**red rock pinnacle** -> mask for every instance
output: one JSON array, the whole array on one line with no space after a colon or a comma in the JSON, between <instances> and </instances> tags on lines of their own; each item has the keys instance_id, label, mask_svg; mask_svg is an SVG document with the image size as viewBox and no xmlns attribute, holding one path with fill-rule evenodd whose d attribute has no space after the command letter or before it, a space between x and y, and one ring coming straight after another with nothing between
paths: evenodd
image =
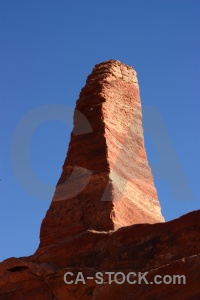
<instances>
[{"instance_id":1,"label":"red rock pinnacle","mask_svg":"<svg viewBox=\"0 0 200 300\"><path fill-rule=\"evenodd\" d=\"M155 223L164 221L160 211L160 207L151 171L148 162L145 149L142 125L142 114L138 83L136 73L133 68L114 60L109 60L95 66L80 94L76 107L74 118L74 127L67 155L61 176L58 182L52 202L41 227L41 246L46 245L78 232L89 229L101 231L118 229L120 227L140 223ZM81 130L86 133L81 134Z\"/></svg>"},{"instance_id":2,"label":"red rock pinnacle","mask_svg":"<svg viewBox=\"0 0 200 300\"><path fill-rule=\"evenodd\" d=\"M138 85L135 70L117 61L111 60L95 66L84 87L77 102L74 118L74 128L62 174L58 183L53 200L41 227L41 244L32 256L17 258L10 258L0 263L0 300L66 299L70 300L133 299L200 299L199 279L200 275L200 245L199 241L200 223L200 211L196 211L164 224L151 172L145 152L142 125L142 116ZM122 278L117 283L113 278L109 284L107 272L116 275L120 273L126 275L132 272L136 274L147 274L147 284L143 281L131 285L132 280L139 277L131 277L123 283ZM182 279L174 284L169 284L169 277L174 279L178 274ZM96 278L97 272L103 272L103 281L100 285ZM72 282L68 284L64 280L66 274L71 274L68 279ZM159 276L159 285L154 281L155 276ZM77 276L81 273L84 281ZM156 224L141 224L143 223L158 223ZM182 284L185 277L186 284Z\"/></svg>"}]
</instances>

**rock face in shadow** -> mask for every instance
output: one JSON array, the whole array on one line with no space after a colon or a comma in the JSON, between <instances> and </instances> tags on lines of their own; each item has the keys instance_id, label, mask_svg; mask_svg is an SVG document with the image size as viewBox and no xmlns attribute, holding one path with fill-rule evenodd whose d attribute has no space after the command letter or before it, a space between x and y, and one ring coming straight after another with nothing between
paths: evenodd
<instances>
[{"instance_id":1,"label":"rock face in shadow","mask_svg":"<svg viewBox=\"0 0 200 300\"><path fill-rule=\"evenodd\" d=\"M74 115L74 126L68 151L61 176L58 182L52 202L42 223L40 235L40 244L33 256L18 258L10 258L0 264L0 300L49 299L68 300L80 299L84 300L88 299L100 300L113 299L126 300L139 299L143 300L166 299L200 299L199 279L200 275L200 221L200 211L194 211L178 219L165 223L160 211L160 207L151 171L147 159L144 143L142 124L142 114L136 73L132 68L117 61L110 60L95 66L80 94ZM97 277L97 272L102 272L102 277ZM74 281L67 285L66 280ZM178 279L177 275L183 276ZM119 282L124 279L124 283ZM105 272L114 272L109 274Z\"/></svg>"},{"instance_id":2,"label":"rock face in shadow","mask_svg":"<svg viewBox=\"0 0 200 300\"><path fill-rule=\"evenodd\" d=\"M200 211L195 211L175 220L165 223L133 225L121 228L116 231L107 231L101 232L89 230L67 238L36 253L32 256L20 258L10 258L0 264L0 300L49 299L69 300L80 299L86 300L117 299L121 300L138 299L146 300L153 299L167 300L172 299L191 299L198 300L200 296L199 278L200 274L200 244L199 240L200 226ZM138 272L148 272L145 278L149 284L142 280L140 284L130 284L126 281L122 284L117 284L114 280L114 275L109 279L109 275L104 272L122 272L126 274L134 271L138 276ZM162 283L156 284L151 284L157 275L161 276L158 281L168 274L167 282L169 282L169 276L184 275L187 281L174 284L166 284ZM71 284L65 284L64 279L65 272L72 272L74 276L68 276L67 281L76 280L78 272L82 272L86 284L79 282ZM95 283L95 275L98 271L103 273L103 284ZM131 282L140 276L129 278ZM94 277L94 279L87 279L87 277Z\"/></svg>"}]
</instances>

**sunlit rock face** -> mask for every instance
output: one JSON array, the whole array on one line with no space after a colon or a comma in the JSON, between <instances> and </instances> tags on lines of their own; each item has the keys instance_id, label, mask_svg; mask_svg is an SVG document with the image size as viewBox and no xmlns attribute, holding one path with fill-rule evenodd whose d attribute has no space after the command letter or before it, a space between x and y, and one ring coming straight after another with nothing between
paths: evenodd
<instances>
[{"instance_id":1,"label":"sunlit rock face","mask_svg":"<svg viewBox=\"0 0 200 300\"><path fill-rule=\"evenodd\" d=\"M77 102L74 117L74 126L66 159L63 166L63 170L54 194L53 200L41 227L41 246L46 245L68 236L87 229L100 230L115 230L121 227L133 224L163 222L158 199L151 170L149 166L145 149L142 122L142 114L138 83L136 73L133 68L114 60L110 60L95 66L92 72L88 77L85 86L81 91L80 96Z\"/></svg>"}]
</instances>

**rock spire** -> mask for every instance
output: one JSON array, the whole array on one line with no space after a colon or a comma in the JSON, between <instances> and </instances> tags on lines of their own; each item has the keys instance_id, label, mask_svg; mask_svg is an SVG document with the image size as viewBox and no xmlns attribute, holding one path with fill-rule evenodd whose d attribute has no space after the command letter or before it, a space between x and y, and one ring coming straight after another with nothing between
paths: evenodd
<instances>
[{"instance_id":1,"label":"rock spire","mask_svg":"<svg viewBox=\"0 0 200 300\"><path fill-rule=\"evenodd\" d=\"M155 223L164 221L160 211L160 207L151 170L149 166L145 149L142 122L142 113L138 82L136 73L134 69L116 60L110 60L96 65L87 79L85 87L81 91L74 114L74 126L68 151L63 167L62 173L57 185L52 202L41 227L41 245L46 245L75 233L89 229L98 231L115 230L124 226L141 223Z\"/></svg>"}]
</instances>

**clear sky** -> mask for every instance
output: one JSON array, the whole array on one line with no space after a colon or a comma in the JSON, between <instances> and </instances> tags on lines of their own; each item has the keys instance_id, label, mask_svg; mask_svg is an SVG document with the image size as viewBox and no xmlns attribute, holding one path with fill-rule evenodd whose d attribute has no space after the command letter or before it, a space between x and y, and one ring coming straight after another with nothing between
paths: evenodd
<instances>
[{"instance_id":1,"label":"clear sky","mask_svg":"<svg viewBox=\"0 0 200 300\"><path fill-rule=\"evenodd\" d=\"M168 221L188 212L198 209L200 205L199 178L199 135L200 63L199 59L200 47L200 0L155 0L87 1L17 0L0 0L0 97L1 101L0 122L0 138L1 142L0 157L0 260L13 256L17 257L31 255L38 247L40 225L50 204L52 195L45 200L27 191L25 187L19 184L11 158L11 151L18 160L20 170L31 186L31 180L26 172L27 166L22 147L24 140L16 140L16 129L19 123L27 114L44 105L66 105L66 118L70 120L68 109L74 107L80 91L95 64L112 58L133 66L137 70L144 113L145 133L145 144L150 164L155 178L155 182L164 217ZM60 175L68 145L72 122L68 126L57 117L56 120L49 120L38 126L30 138L30 160L34 174L44 183L55 186ZM22 129L28 132L32 120ZM48 106L51 113L53 106ZM22 159L18 159L21 152Z\"/></svg>"}]
</instances>

